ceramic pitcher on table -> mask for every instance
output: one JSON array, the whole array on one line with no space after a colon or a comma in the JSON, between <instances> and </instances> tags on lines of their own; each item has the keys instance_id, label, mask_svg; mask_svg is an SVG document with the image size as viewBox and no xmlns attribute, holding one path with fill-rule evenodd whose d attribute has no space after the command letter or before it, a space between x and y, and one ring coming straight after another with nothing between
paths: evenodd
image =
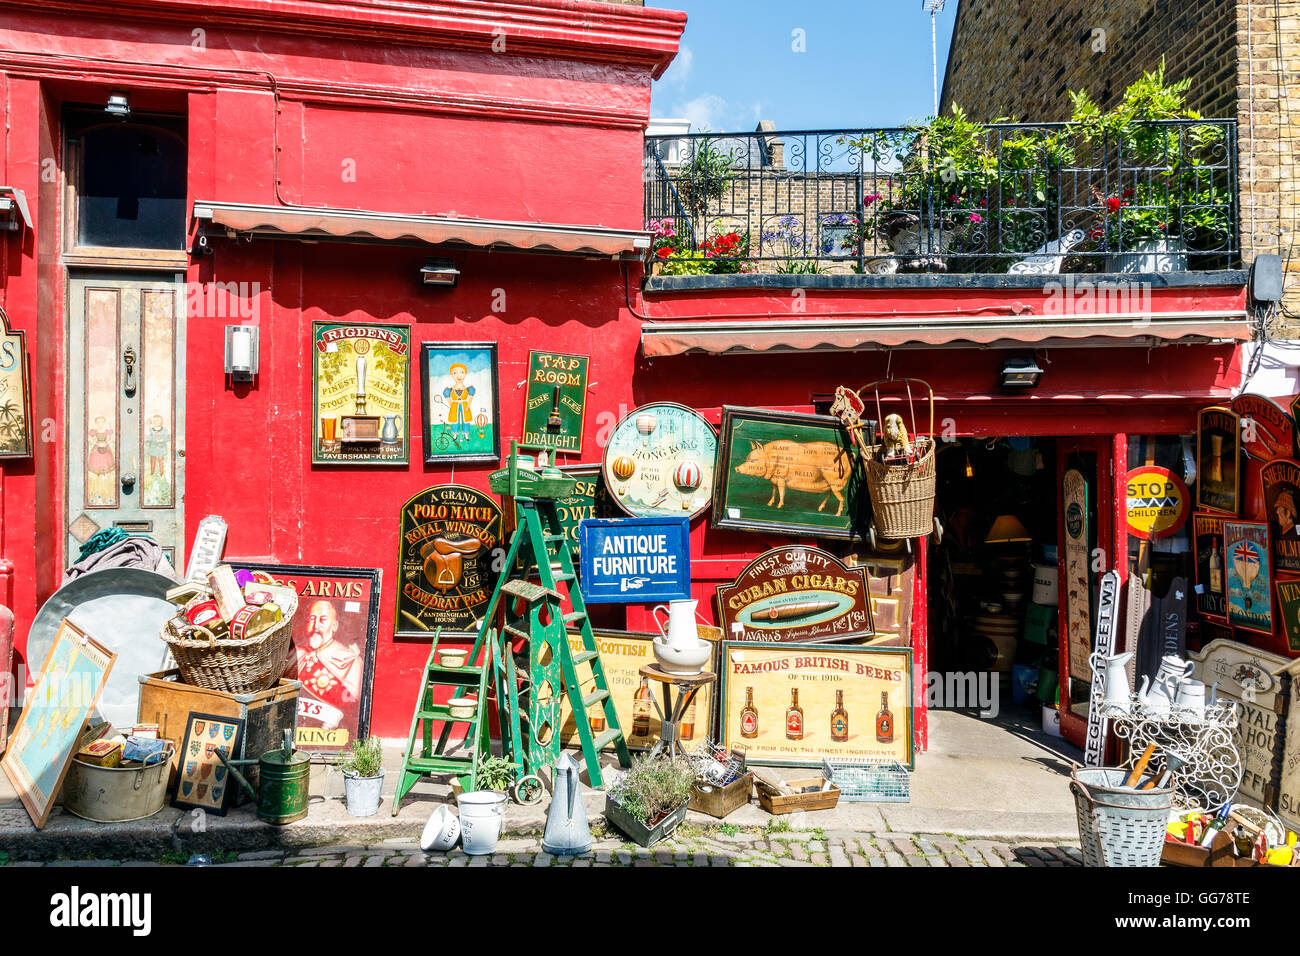
<instances>
[{"instance_id":1,"label":"ceramic pitcher on table","mask_svg":"<svg viewBox=\"0 0 1300 956\"><path fill-rule=\"evenodd\" d=\"M1157 716L1166 716L1171 713L1173 702L1173 695L1168 682L1159 678L1153 683L1147 675L1143 675L1141 689L1137 696L1141 706L1151 713Z\"/></svg>"},{"instance_id":2,"label":"ceramic pitcher on table","mask_svg":"<svg viewBox=\"0 0 1300 956\"><path fill-rule=\"evenodd\" d=\"M1102 706L1104 713L1116 714L1128 712L1130 704L1128 680L1126 666L1129 660L1134 656L1134 652L1128 651L1107 657L1094 653L1090 658L1090 664L1094 670L1102 670L1105 674L1105 694Z\"/></svg>"},{"instance_id":3,"label":"ceramic pitcher on table","mask_svg":"<svg viewBox=\"0 0 1300 956\"><path fill-rule=\"evenodd\" d=\"M679 650L689 650L695 648L700 644L696 622L696 611L698 600L671 600L668 605L659 605L652 609L652 615L664 638L668 645ZM666 631L658 616L661 610L666 611L668 618L668 626Z\"/></svg>"}]
</instances>

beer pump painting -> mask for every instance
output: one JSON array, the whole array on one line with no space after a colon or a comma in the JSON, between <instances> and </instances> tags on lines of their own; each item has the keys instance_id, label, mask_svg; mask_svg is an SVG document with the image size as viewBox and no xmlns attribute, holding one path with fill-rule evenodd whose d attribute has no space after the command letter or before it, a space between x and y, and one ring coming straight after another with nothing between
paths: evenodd
<instances>
[{"instance_id":1,"label":"beer pump painting","mask_svg":"<svg viewBox=\"0 0 1300 956\"><path fill-rule=\"evenodd\" d=\"M1239 416L1228 408L1213 406L1201 410L1198 416L1198 435L1196 501L1197 507L1236 515L1240 510L1240 485L1241 429Z\"/></svg>"},{"instance_id":2,"label":"beer pump painting","mask_svg":"<svg viewBox=\"0 0 1300 956\"><path fill-rule=\"evenodd\" d=\"M313 422L312 464L381 464L404 465L409 462L409 375L411 334L409 326L314 322L313 327Z\"/></svg>"},{"instance_id":3,"label":"beer pump painting","mask_svg":"<svg viewBox=\"0 0 1300 956\"><path fill-rule=\"evenodd\" d=\"M1268 523L1225 521L1224 530L1227 601L1227 616L1229 625L1265 634L1272 634L1272 576Z\"/></svg>"},{"instance_id":4,"label":"beer pump painting","mask_svg":"<svg viewBox=\"0 0 1300 956\"><path fill-rule=\"evenodd\" d=\"M603 470L606 486L620 509L635 517L686 517L693 519L709 506L713 489L717 439L712 426L694 410L672 403L656 403L637 408L616 426L604 451Z\"/></svg>"}]
</instances>

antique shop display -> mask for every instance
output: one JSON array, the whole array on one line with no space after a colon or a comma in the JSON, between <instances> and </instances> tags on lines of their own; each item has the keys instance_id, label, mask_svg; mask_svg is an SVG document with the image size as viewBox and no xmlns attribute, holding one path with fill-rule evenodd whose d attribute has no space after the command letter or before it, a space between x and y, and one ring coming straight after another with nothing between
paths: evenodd
<instances>
[{"instance_id":1,"label":"antique shop display","mask_svg":"<svg viewBox=\"0 0 1300 956\"><path fill-rule=\"evenodd\" d=\"M750 764L782 764L820 767L822 758L856 760L897 760L909 769L913 768L912 687L912 661L910 648L879 648L830 645L777 645L724 642L722 646L719 736L724 747L743 750Z\"/></svg>"},{"instance_id":2,"label":"antique shop display","mask_svg":"<svg viewBox=\"0 0 1300 956\"><path fill-rule=\"evenodd\" d=\"M500 456L499 393L497 343L426 343L421 346L420 363L424 457L426 465L444 462L497 462Z\"/></svg>"},{"instance_id":3,"label":"antique shop display","mask_svg":"<svg viewBox=\"0 0 1300 956\"><path fill-rule=\"evenodd\" d=\"M578 454L582 452L584 419L588 384L589 357L542 351L530 351L525 393L524 428L520 445L529 448L547 448L561 454Z\"/></svg>"},{"instance_id":4,"label":"antique shop display","mask_svg":"<svg viewBox=\"0 0 1300 956\"><path fill-rule=\"evenodd\" d=\"M771 549L753 560L731 583L718 586L716 593L719 621L727 640L778 643L805 643L827 641L849 641L874 635L868 579L864 568L849 568L832 554L806 545Z\"/></svg>"},{"instance_id":5,"label":"antique shop display","mask_svg":"<svg viewBox=\"0 0 1300 956\"><path fill-rule=\"evenodd\" d=\"M243 719L193 712L188 717L177 756L178 770L172 805L183 809L197 809L224 816L235 784L228 778L229 770L217 754L229 757L240 745L245 726Z\"/></svg>"},{"instance_id":6,"label":"antique shop display","mask_svg":"<svg viewBox=\"0 0 1300 956\"><path fill-rule=\"evenodd\" d=\"M427 636L437 629L464 634L477 633L495 579L494 560L502 538L502 512L495 499L479 490L465 486L449 484L436 486L417 493L401 507L397 581L395 589L395 633L399 636Z\"/></svg>"},{"instance_id":7,"label":"antique shop display","mask_svg":"<svg viewBox=\"0 0 1300 956\"><path fill-rule=\"evenodd\" d=\"M1126 515L1129 534L1144 540L1151 540L1172 536L1183 527L1191 511L1190 495L1182 479L1168 469L1151 465L1144 465L1130 470L1125 477L1126 495Z\"/></svg>"},{"instance_id":8,"label":"antique shop display","mask_svg":"<svg viewBox=\"0 0 1300 956\"><path fill-rule=\"evenodd\" d=\"M1065 559L1064 563L1069 674L1076 680L1091 682L1090 656L1092 635L1090 601L1090 566L1091 514L1087 481L1079 470L1071 469L1062 477L1062 508L1064 529Z\"/></svg>"},{"instance_id":9,"label":"antique shop display","mask_svg":"<svg viewBox=\"0 0 1300 956\"><path fill-rule=\"evenodd\" d=\"M24 332L11 329L8 317L0 308L0 458L23 458L31 456L33 444L29 366Z\"/></svg>"},{"instance_id":10,"label":"antique shop display","mask_svg":"<svg viewBox=\"0 0 1300 956\"><path fill-rule=\"evenodd\" d=\"M565 538L563 544L576 554L580 548L579 535L579 525L584 519L611 517L617 512L610 502L610 496L601 478L601 465L582 464L559 466L558 470L573 479L573 488L571 492L555 499L557 514L564 530ZM513 501L508 493L502 496L503 515L507 538L514 533L516 516ZM547 542L548 551L553 557L562 542ZM517 562L517 567L523 562L521 557Z\"/></svg>"},{"instance_id":11,"label":"antique shop display","mask_svg":"<svg viewBox=\"0 0 1300 956\"><path fill-rule=\"evenodd\" d=\"M1226 593L1223 550L1224 518L1222 514L1196 513L1192 517L1192 535L1196 561L1196 608L1201 615L1226 620Z\"/></svg>"},{"instance_id":12,"label":"antique shop display","mask_svg":"<svg viewBox=\"0 0 1300 956\"><path fill-rule=\"evenodd\" d=\"M312 342L313 464L407 464L409 460L409 405L410 327L405 325L376 325L314 321Z\"/></svg>"},{"instance_id":13,"label":"antique shop display","mask_svg":"<svg viewBox=\"0 0 1300 956\"><path fill-rule=\"evenodd\" d=\"M1198 414L1196 503L1199 508L1239 515L1241 483L1241 428L1240 417L1228 408L1213 406L1201 410Z\"/></svg>"},{"instance_id":14,"label":"antique shop display","mask_svg":"<svg viewBox=\"0 0 1300 956\"><path fill-rule=\"evenodd\" d=\"M658 680L662 674L685 678L699 676L712 656L713 642L703 636L702 621L715 641L721 633L708 625L698 613L698 600L680 599L653 608L651 614L660 633L654 638L653 649L658 671L654 674L642 673Z\"/></svg>"},{"instance_id":15,"label":"antique shop display","mask_svg":"<svg viewBox=\"0 0 1300 956\"><path fill-rule=\"evenodd\" d=\"M94 711L115 662L116 654L75 625L65 620L60 627L40 667L39 676L25 698L25 704L0 764L37 829L45 825L60 790L85 722Z\"/></svg>"},{"instance_id":16,"label":"antique shop display","mask_svg":"<svg viewBox=\"0 0 1300 956\"><path fill-rule=\"evenodd\" d=\"M1294 425L1288 413L1271 400L1253 394L1241 394L1232 401L1232 411L1240 418L1241 438L1241 448L1251 457L1261 461L1291 457L1294 446Z\"/></svg>"},{"instance_id":17,"label":"antique shop display","mask_svg":"<svg viewBox=\"0 0 1300 956\"><path fill-rule=\"evenodd\" d=\"M1269 525L1274 571L1280 573L1300 573L1300 481L1300 463L1287 457L1269 461L1260 471L1265 503L1265 511Z\"/></svg>"},{"instance_id":18,"label":"antique shop display","mask_svg":"<svg viewBox=\"0 0 1300 956\"><path fill-rule=\"evenodd\" d=\"M690 576L689 525L685 517L651 518L586 519L581 522L579 532L582 595L588 603L646 603L690 597Z\"/></svg>"},{"instance_id":19,"label":"antique shop display","mask_svg":"<svg viewBox=\"0 0 1300 956\"><path fill-rule=\"evenodd\" d=\"M1226 567L1226 602L1228 623L1236 627L1267 634L1272 633L1272 583L1271 556L1268 537L1268 526L1265 522L1225 521L1224 552Z\"/></svg>"},{"instance_id":20,"label":"antique shop display","mask_svg":"<svg viewBox=\"0 0 1300 956\"><path fill-rule=\"evenodd\" d=\"M551 804L549 808L541 846L544 853L563 856L575 855L588 852L592 846L592 838L582 797L582 784L579 778L579 768L568 753L563 753L555 764Z\"/></svg>"},{"instance_id":21,"label":"antique shop display","mask_svg":"<svg viewBox=\"0 0 1300 956\"><path fill-rule=\"evenodd\" d=\"M234 568L252 572L257 579L292 589L298 596L299 613L294 618L290 646L282 676L301 685L298 701L296 747L311 753L337 753L369 734L373 682L379 622L381 573L379 569L278 565L235 562Z\"/></svg>"},{"instance_id":22,"label":"antique shop display","mask_svg":"<svg viewBox=\"0 0 1300 956\"><path fill-rule=\"evenodd\" d=\"M199 523L191 549L185 576L187 582L206 582L208 574L220 564L228 531L227 523L218 515L206 515Z\"/></svg>"},{"instance_id":23,"label":"antique shop display","mask_svg":"<svg viewBox=\"0 0 1300 956\"><path fill-rule=\"evenodd\" d=\"M103 823L127 822L152 816L165 806L174 747L166 741L153 741L157 748L150 753L141 753L129 743L125 749L121 743L99 740L80 750L70 763L61 791L63 807L67 811L85 819ZM113 748L117 758L109 762L97 762L86 750ZM127 742L135 742L138 738L130 737Z\"/></svg>"},{"instance_id":24,"label":"antique shop display","mask_svg":"<svg viewBox=\"0 0 1300 956\"><path fill-rule=\"evenodd\" d=\"M717 439L713 427L696 411L674 403L654 403L637 408L616 425L604 450L603 469L605 484L620 509L635 517L684 516L692 520L710 506L714 485Z\"/></svg>"},{"instance_id":25,"label":"antique shop display","mask_svg":"<svg viewBox=\"0 0 1300 956\"><path fill-rule=\"evenodd\" d=\"M853 496L862 476L841 421L828 416L727 406L723 407L711 521L714 527L845 539L855 537Z\"/></svg>"}]
</instances>

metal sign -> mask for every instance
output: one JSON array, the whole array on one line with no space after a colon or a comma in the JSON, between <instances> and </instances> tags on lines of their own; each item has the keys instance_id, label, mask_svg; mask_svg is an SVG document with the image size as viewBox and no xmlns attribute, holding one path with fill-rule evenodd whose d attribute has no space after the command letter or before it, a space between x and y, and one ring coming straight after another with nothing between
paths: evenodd
<instances>
[{"instance_id":1,"label":"metal sign","mask_svg":"<svg viewBox=\"0 0 1300 956\"><path fill-rule=\"evenodd\" d=\"M772 549L751 562L731 584L717 587L719 619L728 640L786 643L838 641L868 637L874 633L865 568L849 568L831 554L812 547L794 546Z\"/></svg>"},{"instance_id":2,"label":"metal sign","mask_svg":"<svg viewBox=\"0 0 1300 956\"><path fill-rule=\"evenodd\" d=\"M1113 655L1118 607L1119 574L1113 569L1103 574L1100 584L1097 614L1095 655L1099 660ZM1094 667L1092 677L1089 714L1085 744L1085 766L1100 767L1103 757L1108 720L1102 716L1101 709L1105 695L1106 668Z\"/></svg>"},{"instance_id":3,"label":"metal sign","mask_svg":"<svg viewBox=\"0 0 1300 956\"><path fill-rule=\"evenodd\" d=\"M218 566L223 552L228 530L227 523L219 515L207 515L199 522L189 559L185 580L189 582L206 582L208 573Z\"/></svg>"},{"instance_id":4,"label":"metal sign","mask_svg":"<svg viewBox=\"0 0 1300 956\"><path fill-rule=\"evenodd\" d=\"M1089 558L1090 520L1086 480L1079 470L1071 469L1062 477L1063 508L1065 531L1065 583L1067 610L1068 663L1070 676L1083 681L1090 680L1091 671L1088 660L1091 648Z\"/></svg>"},{"instance_id":5,"label":"metal sign","mask_svg":"<svg viewBox=\"0 0 1300 956\"><path fill-rule=\"evenodd\" d=\"M1242 450L1257 460L1266 461L1279 457L1288 457L1292 454L1294 443L1294 425L1287 412L1268 399L1255 395L1243 394L1233 400L1232 409L1241 419Z\"/></svg>"},{"instance_id":6,"label":"metal sign","mask_svg":"<svg viewBox=\"0 0 1300 956\"><path fill-rule=\"evenodd\" d=\"M637 408L616 426L605 449L603 463L605 481L620 509L636 517L675 517L684 515L692 519L709 507L713 492L717 438L711 425L694 410L674 403L656 403Z\"/></svg>"},{"instance_id":7,"label":"metal sign","mask_svg":"<svg viewBox=\"0 0 1300 956\"><path fill-rule=\"evenodd\" d=\"M689 522L683 518L584 519L580 524L579 537L581 556L581 592L586 603L647 603L667 600L688 599L690 595Z\"/></svg>"},{"instance_id":8,"label":"metal sign","mask_svg":"<svg viewBox=\"0 0 1300 956\"><path fill-rule=\"evenodd\" d=\"M1129 533L1141 539L1148 540L1172 536L1184 525L1191 510L1188 489L1182 480L1168 469L1151 465L1143 465L1129 471L1126 476L1126 501L1127 523Z\"/></svg>"}]
</instances>

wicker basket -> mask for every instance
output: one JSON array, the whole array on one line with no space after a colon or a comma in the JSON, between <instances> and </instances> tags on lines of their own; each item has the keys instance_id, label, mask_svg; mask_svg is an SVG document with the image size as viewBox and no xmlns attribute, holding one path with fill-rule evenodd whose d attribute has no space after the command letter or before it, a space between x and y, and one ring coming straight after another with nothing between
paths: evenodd
<instances>
[{"instance_id":1,"label":"wicker basket","mask_svg":"<svg viewBox=\"0 0 1300 956\"><path fill-rule=\"evenodd\" d=\"M1075 768L1070 786L1074 798L1084 864L1090 867L1154 867L1160 864L1173 796L1173 788L1138 790L1121 786L1130 772L1123 768Z\"/></svg>"},{"instance_id":2,"label":"wicker basket","mask_svg":"<svg viewBox=\"0 0 1300 956\"><path fill-rule=\"evenodd\" d=\"M936 446L933 438L934 416L933 391L927 383L914 380L924 385L929 398L930 413L929 434L918 436L911 390L912 379L900 379L906 385L908 402L912 420L912 440L916 460L908 462L887 462L882 460L885 447L883 441L870 445L860 433L856 435L864 467L865 477L872 504L876 534L883 539L902 539L929 535L934 528L934 507L936 488ZM884 416L880 403L879 387L888 382L878 381L865 386L861 391L874 390L877 407L877 427L883 428Z\"/></svg>"},{"instance_id":3,"label":"wicker basket","mask_svg":"<svg viewBox=\"0 0 1300 956\"><path fill-rule=\"evenodd\" d=\"M281 621L260 634L247 639L218 638L206 628L190 624L178 615L165 622L160 635L171 651L184 683L233 694L256 693L271 687L283 674L290 647L293 617L297 609L297 597L293 596L281 608L283 615Z\"/></svg>"}]
</instances>

